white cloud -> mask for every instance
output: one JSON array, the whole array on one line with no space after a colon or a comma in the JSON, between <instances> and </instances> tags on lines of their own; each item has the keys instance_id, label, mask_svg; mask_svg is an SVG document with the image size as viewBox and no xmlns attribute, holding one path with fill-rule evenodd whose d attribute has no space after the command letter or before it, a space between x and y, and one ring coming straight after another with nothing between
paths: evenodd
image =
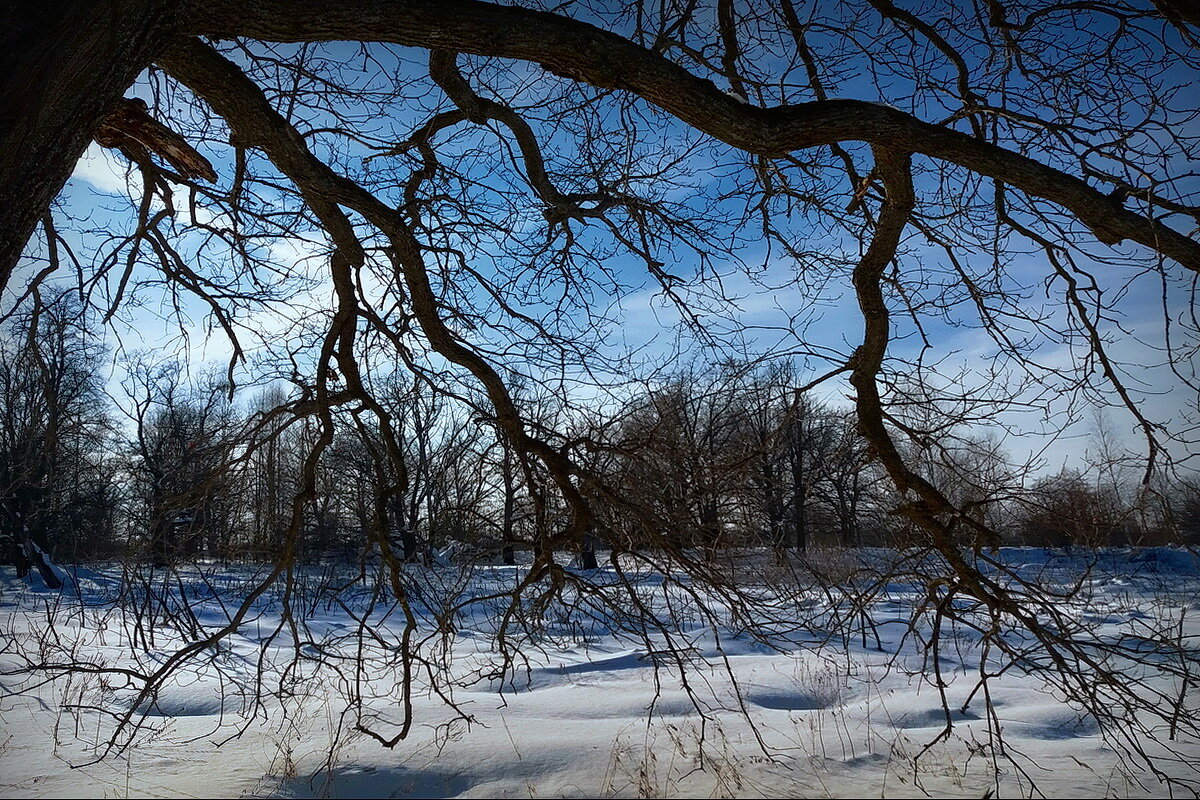
<instances>
[{"instance_id":1,"label":"white cloud","mask_svg":"<svg viewBox=\"0 0 1200 800\"><path fill-rule=\"evenodd\" d=\"M328 238L321 230L295 232L287 236L281 236L271 240L268 246L271 260L283 267L295 269L307 265L327 250L329 246Z\"/></svg>"},{"instance_id":2,"label":"white cloud","mask_svg":"<svg viewBox=\"0 0 1200 800\"><path fill-rule=\"evenodd\" d=\"M72 177L85 182L98 191L109 195L130 195L131 191L126 175L126 163L117 155L93 142L89 146L76 165Z\"/></svg>"}]
</instances>

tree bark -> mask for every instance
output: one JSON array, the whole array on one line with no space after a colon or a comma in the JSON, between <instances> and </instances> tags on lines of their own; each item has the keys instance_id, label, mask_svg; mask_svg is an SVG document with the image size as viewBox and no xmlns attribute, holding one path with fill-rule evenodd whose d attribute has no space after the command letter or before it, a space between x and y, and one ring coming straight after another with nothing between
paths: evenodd
<instances>
[{"instance_id":1,"label":"tree bark","mask_svg":"<svg viewBox=\"0 0 1200 800\"><path fill-rule=\"evenodd\" d=\"M30 0L13 4L0 34L0 291L6 287L29 238L64 185L100 123L143 69L150 65L177 29L179 0L98 0L92 3L75 0Z\"/></svg>"},{"instance_id":2,"label":"tree bark","mask_svg":"<svg viewBox=\"0 0 1200 800\"><path fill-rule=\"evenodd\" d=\"M580 569L589 571L598 569L598 563L595 550L595 535L588 533L583 536L580 552Z\"/></svg>"}]
</instances>

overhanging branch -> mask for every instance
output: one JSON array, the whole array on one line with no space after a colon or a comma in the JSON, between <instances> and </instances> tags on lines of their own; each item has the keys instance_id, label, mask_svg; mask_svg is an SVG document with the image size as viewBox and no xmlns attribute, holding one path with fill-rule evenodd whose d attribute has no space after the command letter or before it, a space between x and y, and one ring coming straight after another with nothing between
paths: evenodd
<instances>
[{"instance_id":1,"label":"overhanging branch","mask_svg":"<svg viewBox=\"0 0 1200 800\"><path fill-rule=\"evenodd\" d=\"M949 161L1065 207L1106 244L1114 245L1126 240L1137 242L1195 271L1200 271L1200 243L1164 224L1124 208L1119 200L1095 189L1077 177L963 133L925 122L900 110L860 100L836 99L769 108L755 107L729 95L666 58L619 35L561 15L471 0L225 0L195 4L187 25L191 33L222 38L244 37L279 42L350 40L384 42L535 62L551 72L598 87L630 91L701 131L749 153L775 158L796 150L848 141L862 141Z\"/></svg>"}]
</instances>

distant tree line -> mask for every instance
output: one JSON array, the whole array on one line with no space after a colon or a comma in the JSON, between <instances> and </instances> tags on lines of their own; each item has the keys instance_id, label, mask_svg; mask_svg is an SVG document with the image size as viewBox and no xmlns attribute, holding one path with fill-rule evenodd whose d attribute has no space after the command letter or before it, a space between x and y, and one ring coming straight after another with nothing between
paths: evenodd
<instances>
[{"instance_id":1,"label":"distant tree line","mask_svg":"<svg viewBox=\"0 0 1200 800\"><path fill-rule=\"evenodd\" d=\"M118 403L105 394L106 351L87 330L79 306L60 302L42 307L35 325L21 319L9 329L32 331L0 340L0 539L11 552L37 545L61 562L129 556L161 564L201 558L270 559L288 546L297 559L364 558L384 546L408 560L427 560L451 547L514 564L521 552L553 545L568 514L547 475L514 451L479 404L456 402L427 380L397 369L376 386L391 435L363 423L353 408L337 412L336 434L319 449L320 427L279 384L260 391L248 406L232 403L226 383L210 375L191 379L178 362L129 361ZM685 368L580 415L534 385L516 391L530 420L547 430L563 430L561 442L608 490L579 556L584 566L595 566L597 549L692 548L702 553L749 546L779 548L902 545L911 537L904 519L888 512L898 501L848 411L799 390L805 378L792 363L729 362ZM1200 482L1181 477L1148 496L1108 464L1031 479L1011 467L994 439L971 436L966 427L910 444L912 461L953 493L955 502L1002 535L999 543L1049 546L1200 543ZM403 477L384 450L400 447Z\"/></svg>"}]
</instances>

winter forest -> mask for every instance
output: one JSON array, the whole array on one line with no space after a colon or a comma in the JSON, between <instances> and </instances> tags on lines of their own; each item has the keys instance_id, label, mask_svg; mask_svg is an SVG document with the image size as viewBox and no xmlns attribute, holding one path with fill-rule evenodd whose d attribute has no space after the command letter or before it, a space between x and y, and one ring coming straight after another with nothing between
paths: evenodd
<instances>
[{"instance_id":1,"label":"winter forest","mask_svg":"<svg viewBox=\"0 0 1200 800\"><path fill-rule=\"evenodd\" d=\"M245 404L232 403L220 373L189 376L184 363L133 359L125 366L117 399L107 396L105 351L79 322L80 310L64 297L46 306L35 341L11 332L0 354L0 384L7 402L2 431L11 516L56 563L130 558L162 566L198 559L271 561L286 543L300 562L361 561L379 550L376 513L382 513L387 548L404 562L429 564L445 548L510 566L568 528L569 512L544 474L523 467L495 424L478 410L484 398L462 407L404 370L380 371L375 395L388 417L406 477L379 463L383 437L349 411L335 411L335 433L311 468L314 493L294 534L289 533L291 500L305 484L305 461L322 432L311 420L286 420L271 412L290 400L279 385L253 393ZM888 512L904 500L873 460L848 408L795 393L806 379L791 362L728 361L670 372L610 407L569 408L543 387L516 386L530 423L578 442L583 467L610 486L621 503L597 505L591 534L563 548L568 563L595 570L597 549L664 547L712 554L729 548L904 547L919 541L919 533ZM1140 498L1138 476L1114 453L1103 427L1089 435L1089 462L1024 482L995 437L978 436L970 425L945 428L937 442L909 443L908 457L987 528L987 545L1086 546L1200 544L1200 484L1193 478L1167 482ZM625 503L648 509L649 515L629 514ZM21 531L8 530L9 542L21 542Z\"/></svg>"},{"instance_id":2,"label":"winter forest","mask_svg":"<svg viewBox=\"0 0 1200 800\"><path fill-rule=\"evenodd\" d=\"M1200 324L1195 311L1200 259L1200 12L1182 0L567 0L130 0L122 4L49 0L0 6L0 588L0 784L10 796L559 797L1200 797Z\"/></svg>"}]
</instances>

